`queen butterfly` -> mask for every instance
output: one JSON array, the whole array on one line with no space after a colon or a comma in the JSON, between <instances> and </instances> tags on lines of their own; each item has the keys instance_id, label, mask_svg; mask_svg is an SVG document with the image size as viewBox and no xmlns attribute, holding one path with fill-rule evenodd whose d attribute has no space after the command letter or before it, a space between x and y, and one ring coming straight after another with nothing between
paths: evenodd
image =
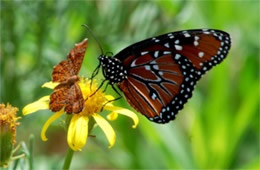
<instances>
[{"instance_id":1,"label":"queen butterfly","mask_svg":"<svg viewBox=\"0 0 260 170\"><path fill-rule=\"evenodd\" d=\"M198 29L194 30L188 30L168 33L141 41L131 45L121 51L112 58L103 54L99 56L99 65L92 75L96 75L101 65L102 71L105 78L112 87L116 84L124 94L129 104L139 112L145 116L151 121L158 123L166 123L175 118L178 112L192 95L194 87L203 74L222 61L226 56L230 48L231 42L229 34L220 30L208 29Z\"/></svg>"}]
</instances>

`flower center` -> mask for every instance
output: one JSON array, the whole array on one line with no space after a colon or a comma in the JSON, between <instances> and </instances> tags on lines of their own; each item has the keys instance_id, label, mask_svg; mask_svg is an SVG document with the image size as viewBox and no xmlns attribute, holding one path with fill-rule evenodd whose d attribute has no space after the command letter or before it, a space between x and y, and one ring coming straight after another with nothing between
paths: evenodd
<instances>
[{"instance_id":1,"label":"flower center","mask_svg":"<svg viewBox=\"0 0 260 170\"><path fill-rule=\"evenodd\" d=\"M92 85L91 86L91 81L87 79L81 79L79 83L80 89L81 87L82 94L85 100L85 103L83 111L80 114L88 116L94 113L98 113L101 111L102 107L106 100L105 94L102 91L98 90L97 89L97 83L96 81L92 81Z\"/></svg>"}]
</instances>

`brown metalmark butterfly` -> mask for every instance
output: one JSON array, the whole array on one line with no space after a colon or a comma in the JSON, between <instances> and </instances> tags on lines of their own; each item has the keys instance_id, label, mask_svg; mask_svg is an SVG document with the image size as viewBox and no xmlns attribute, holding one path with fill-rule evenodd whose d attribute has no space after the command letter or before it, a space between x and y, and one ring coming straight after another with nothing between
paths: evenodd
<instances>
[{"instance_id":1,"label":"brown metalmark butterfly","mask_svg":"<svg viewBox=\"0 0 260 170\"><path fill-rule=\"evenodd\" d=\"M82 111L84 107L84 99L81 92L79 85L78 86L77 81L79 81L79 77L78 74L80 70L84 57L88 42L88 39L84 39L83 41L75 45L75 46L70 52L68 55L67 59L61 62L57 65L54 68L52 74L52 81L55 82L59 82L59 85L55 87L54 91L51 95L50 97L50 101L49 105L51 110L54 112L56 112L64 108L65 112L70 113L78 113Z\"/></svg>"}]
</instances>

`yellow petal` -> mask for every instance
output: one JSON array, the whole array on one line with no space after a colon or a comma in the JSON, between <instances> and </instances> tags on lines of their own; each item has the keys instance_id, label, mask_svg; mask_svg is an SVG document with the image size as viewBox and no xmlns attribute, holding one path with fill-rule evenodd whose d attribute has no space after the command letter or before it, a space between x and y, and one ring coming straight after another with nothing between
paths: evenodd
<instances>
[{"instance_id":1,"label":"yellow petal","mask_svg":"<svg viewBox=\"0 0 260 170\"><path fill-rule=\"evenodd\" d=\"M116 99L111 95L107 95L105 96L108 101Z\"/></svg>"},{"instance_id":2,"label":"yellow petal","mask_svg":"<svg viewBox=\"0 0 260 170\"><path fill-rule=\"evenodd\" d=\"M53 82L52 81L44 83L41 87L44 88L44 87L48 88L53 89L60 83L56 82Z\"/></svg>"},{"instance_id":3,"label":"yellow petal","mask_svg":"<svg viewBox=\"0 0 260 170\"><path fill-rule=\"evenodd\" d=\"M98 125L99 125L105 134L107 138L110 145L109 144L109 148L110 148L115 144L116 136L114 131L110 124L101 116L98 114L94 113L93 116L93 117Z\"/></svg>"},{"instance_id":4,"label":"yellow petal","mask_svg":"<svg viewBox=\"0 0 260 170\"><path fill-rule=\"evenodd\" d=\"M50 96L45 96L36 101L25 106L22 111L23 113L23 115L27 115L32 113L38 111L38 110L49 109L49 100Z\"/></svg>"},{"instance_id":5,"label":"yellow petal","mask_svg":"<svg viewBox=\"0 0 260 170\"><path fill-rule=\"evenodd\" d=\"M118 115L119 114L115 112L111 112L111 113L107 115L107 119L112 121L117 119Z\"/></svg>"},{"instance_id":6,"label":"yellow petal","mask_svg":"<svg viewBox=\"0 0 260 170\"><path fill-rule=\"evenodd\" d=\"M64 111L63 109L61 110L60 111L53 114L45 123L41 131L41 138L43 141L47 141L48 140L45 134L46 134L46 132L50 124L60 117L63 113L64 115Z\"/></svg>"},{"instance_id":7,"label":"yellow petal","mask_svg":"<svg viewBox=\"0 0 260 170\"><path fill-rule=\"evenodd\" d=\"M119 113L120 114L130 117L134 122L134 125L131 127L136 128L139 122L139 120L137 116L134 112L130 111L130 110L119 107L115 107L117 106L107 104L104 108L106 110L108 110Z\"/></svg>"},{"instance_id":8,"label":"yellow petal","mask_svg":"<svg viewBox=\"0 0 260 170\"><path fill-rule=\"evenodd\" d=\"M86 144L88 135L88 126L89 118L86 116L82 116L78 114L74 114L70 122L69 128L68 130L67 141L71 149L72 149L75 151L80 151L82 147Z\"/></svg>"}]
</instances>

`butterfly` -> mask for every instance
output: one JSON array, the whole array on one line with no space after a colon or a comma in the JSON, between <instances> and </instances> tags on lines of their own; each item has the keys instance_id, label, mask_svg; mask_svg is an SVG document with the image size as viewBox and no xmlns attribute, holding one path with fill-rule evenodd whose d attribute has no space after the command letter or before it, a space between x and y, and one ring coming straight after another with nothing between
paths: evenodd
<instances>
[{"instance_id":1,"label":"butterfly","mask_svg":"<svg viewBox=\"0 0 260 170\"><path fill-rule=\"evenodd\" d=\"M54 92L51 95L49 104L50 108L53 112L57 112L63 108L68 113L78 113L82 111L84 107L84 99L79 86L77 83L79 81L79 77L78 74L80 70L88 43L88 39L84 39L83 41L75 45L75 46L70 52L68 55L66 60L62 61L57 65L54 68L52 74L52 81L54 82L58 82L59 84L54 88Z\"/></svg>"},{"instance_id":2,"label":"butterfly","mask_svg":"<svg viewBox=\"0 0 260 170\"><path fill-rule=\"evenodd\" d=\"M93 74L97 74L96 70L102 67L102 71L105 78L114 89L114 84L122 91L129 104L139 112L145 116L151 121L158 123L166 123L175 119L177 113L181 110L188 99L192 97L192 93L197 82L203 75L213 67L221 62L227 55L231 45L231 40L229 34L223 31L212 29L195 29L193 30L188 30L168 33L141 41L133 44L127 47L112 57L107 56L103 54L98 57L99 61L99 65Z\"/></svg>"}]
</instances>

